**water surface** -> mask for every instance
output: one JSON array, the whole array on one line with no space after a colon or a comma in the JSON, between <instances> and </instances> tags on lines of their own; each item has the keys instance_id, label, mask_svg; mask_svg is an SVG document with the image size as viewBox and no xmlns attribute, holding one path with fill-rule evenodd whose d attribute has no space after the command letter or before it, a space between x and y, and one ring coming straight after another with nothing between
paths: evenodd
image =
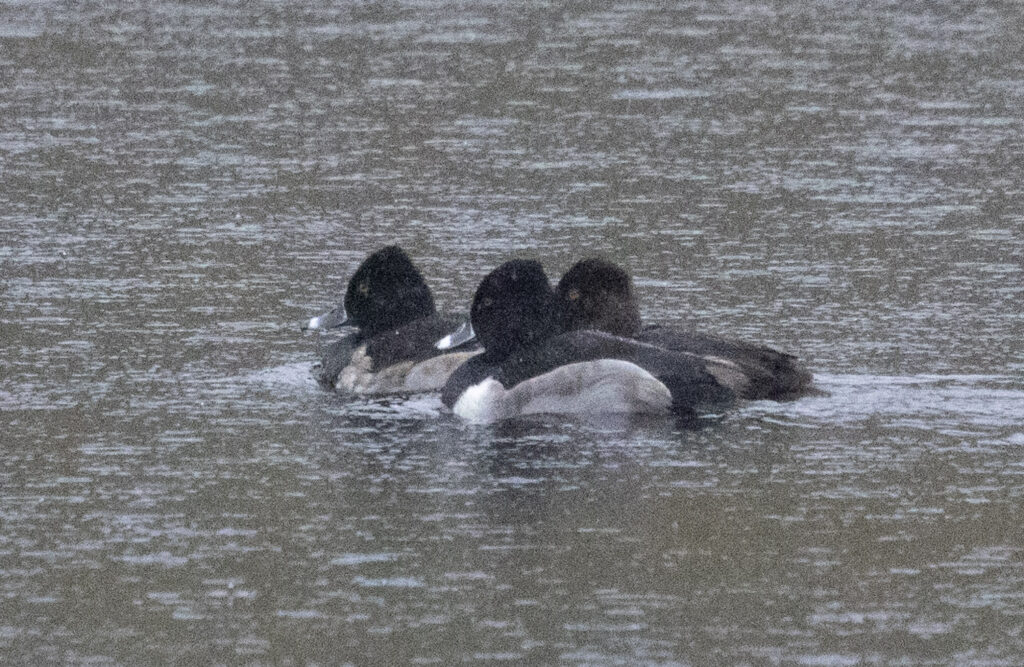
<instances>
[{"instance_id":1,"label":"water surface","mask_svg":"<svg viewBox=\"0 0 1024 667\"><path fill-rule=\"evenodd\" d=\"M1018 515L1024 492L1024 286L1024 45L1017 3L809 2L787 4L743 2L515 3L9 3L0 7L0 427L0 655L5 663L107 662L707 664L1018 663L1024 658L1024 537ZM539 258L554 278L586 254L603 254L633 271L647 321L681 323L787 348L808 361L827 396L741 405L696 432L665 420L543 417L482 428L461 424L432 396L351 399L322 392L309 376L318 341L298 333L298 322L333 305L360 260L395 241L415 257L444 309L463 310L482 275L511 256Z\"/></svg>"}]
</instances>

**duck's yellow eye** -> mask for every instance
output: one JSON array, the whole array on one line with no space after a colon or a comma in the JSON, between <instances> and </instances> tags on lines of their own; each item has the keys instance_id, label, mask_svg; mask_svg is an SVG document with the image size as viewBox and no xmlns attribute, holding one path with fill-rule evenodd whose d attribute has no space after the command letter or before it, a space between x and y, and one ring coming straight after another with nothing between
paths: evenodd
<instances>
[{"instance_id":1,"label":"duck's yellow eye","mask_svg":"<svg viewBox=\"0 0 1024 667\"><path fill-rule=\"evenodd\" d=\"M568 300L573 301L577 301L581 296L580 291L576 288L571 288L568 292L567 296Z\"/></svg>"},{"instance_id":2,"label":"duck's yellow eye","mask_svg":"<svg viewBox=\"0 0 1024 667\"><path fill-rule=\"evenodd\" d=\"M369 285L364 281L357 286L357 290L359 294L363 296L367 296L370 292Z\"/></svg>"}]
</instances>

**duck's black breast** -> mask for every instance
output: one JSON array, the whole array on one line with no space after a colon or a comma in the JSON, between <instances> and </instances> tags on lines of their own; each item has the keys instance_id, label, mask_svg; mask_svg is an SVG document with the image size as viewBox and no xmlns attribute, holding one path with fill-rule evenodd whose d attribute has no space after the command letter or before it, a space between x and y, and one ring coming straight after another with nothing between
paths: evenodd
<instances>
[{"instance_id":1,"label":"duck's black breast","mask_svg":"<svg viewBox=\"0 0 1024 667\"><path fill-rule=\"evenodd\" d=\"M333 390L338 377L343 370L351 362L354 351L358 348L362 341L359 335L353 332L330 344L325 348L321 356L320 364L314 368L314 374L317 380L322 387Z\"/></svg>"},{"instance_id":2,"label":"duck's black breast","mask_svg":"<svg viewBox=\"0 0 1024 667\"><path fill-rule=\"evenodd\" d=\"M501 366L488 361L485 354L480 354L468 360L459 366L449 377L441 391L441 400L445 406L452 408L466 389L481 382L489 377L493 377L497 379L501 372Z\"/></svg>"},{"instance_id":3,"label":"duck's black breast","mask_svg":"<svg viewBox=\"0 0 1024 667\"><path fill-rule=\"evenodd\" d=\"M594 331L573 331L554 336L537 345L516 351L499 363L488 362L485 354L474 358L464 364L451 376L442 393L442 401L451 408L467 388L491 376L508 388L567 364L606 359L616 359L633 363L647 371L667 386L673 397L673 409L680 412L691 411L702 405L727 402L734 398L733 392L717 380L707 370L705 361L698 356L664 349L632 340Z\"/></svg>"}]
</instances>

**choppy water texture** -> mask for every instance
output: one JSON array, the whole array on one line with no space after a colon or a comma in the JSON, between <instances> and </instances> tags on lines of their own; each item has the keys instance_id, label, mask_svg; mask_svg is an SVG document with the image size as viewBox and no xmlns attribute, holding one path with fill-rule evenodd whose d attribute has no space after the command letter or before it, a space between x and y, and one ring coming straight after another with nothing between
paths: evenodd
<instances>
[{"instance_id":1,"label":"choppy water texture","mask_svg":"<svg viewBox=\"0 0 1024 667\"><path fill-rule=\"evenodd\" d=\"M3 3L0 7L0 429L0 663L72 662L581 663L1020 664L1024 657L1024 431L1022 246L1024 242L1024 18L1018 2L590 3L300 2ZM772 343L807 358L828 395L787 404L747 403L696 432L663 421L538 419L483 428L461 425L432 397L346 400L320 391L307 374L318 343L299 334L297 322L332 305L359 260L387 242L399 242L417 259L443 308L459 310L486 271L510 256L538 257L555 277L583 255L602 253L634 271L645 317Z\"/></svg>"}]
</instances>

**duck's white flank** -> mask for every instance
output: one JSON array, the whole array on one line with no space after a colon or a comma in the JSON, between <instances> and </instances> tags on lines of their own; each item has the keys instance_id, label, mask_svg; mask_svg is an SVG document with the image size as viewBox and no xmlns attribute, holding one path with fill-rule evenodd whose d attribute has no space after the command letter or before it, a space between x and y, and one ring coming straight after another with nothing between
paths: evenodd
<instances>
[{"instance_id":1,"label":"duck's white flank","mask_svg":"<svg viewBox=\"0 0 1024 667\"><path fill-rule=\"evenodd\" d=\"M404 380L404 390L411 392L420 392L440 390L457 367L473 356L479 354L482 350L477 350L470 352L459 352L439 355L418 363L410 369Z\"/></svg>"},{"instance_id":2,"label":"duck's white flank","mask_svg":"<svg viewBox=\"0 0 1024 667\"><path fill-rule=\"evenodd\" d=\"M350 362L339 374L335 384L336 390L349 393L366 394L389 393L400 389L406 375L413 365L411 361L393 365L374 372L372 368L372 358L366 354L366 346L364 345L354 350Z\"/></svg>"},{"instance_id":3,"label":"duck's white flank","mask_svg":"<svg viewBox=\"0 0 1024 667\"><path fill-rule=\"evenodd\" d=\"M361 346L353 352L350 362L339 374L335 384L336 390L347 393L366 394L379 394L401 392L415 392L438 391L443 387L449 376L459 365L480 351L445 354L436 356L418 363L411 361L401 362L376 371L372 370L372 359L367 355L365 346Z\"/></svg>"},{"instance_id":4,"label":"duck's white flank","mask_svg":"<svg viewBox=\"0 0 1024 667\"><path fill-rule=\"evenodd\" d=\"M574 414L593 413L668 413L673 399L667 387L644 369L629 362L611 359L602 359L595 361L568 364L506 389L495 379L489 378L466 389L453 406L453 411L462 418L475 423L488 423L523 415L546 413Z\"/></svg>"}]
</instances>

